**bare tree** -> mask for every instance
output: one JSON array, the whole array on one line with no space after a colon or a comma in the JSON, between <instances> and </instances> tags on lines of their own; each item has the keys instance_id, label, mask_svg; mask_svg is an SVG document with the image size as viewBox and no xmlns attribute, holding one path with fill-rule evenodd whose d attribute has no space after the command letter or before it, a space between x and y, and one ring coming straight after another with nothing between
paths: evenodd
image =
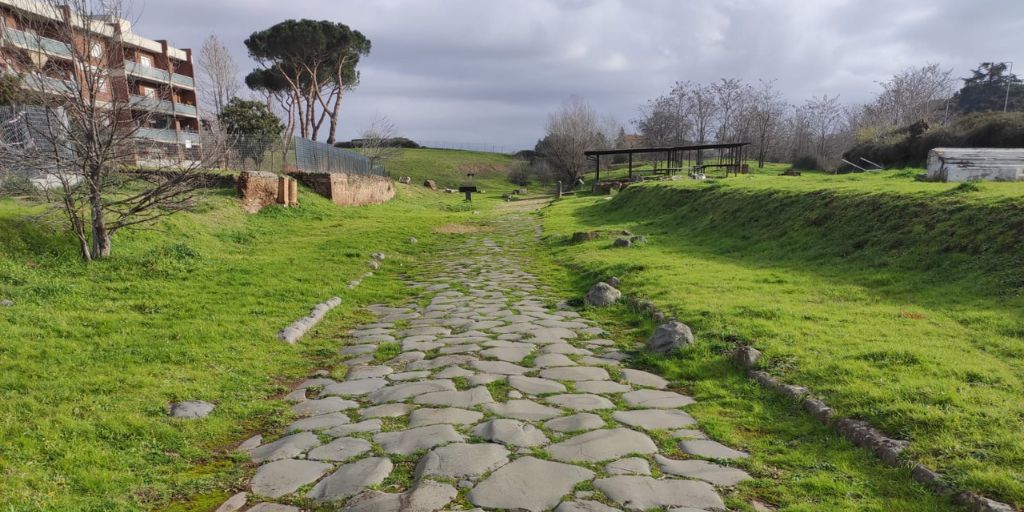
<instances>
[{"instance_id":1,"label":"bare tree","mask_svg":"<svg viewBox=\"0 0 1024 512\"><path fill-rule=\"evenodd\" d=\"M221 114L225 105L238 94L241 87L238 67L228 49L216 36L211 34L204 42L199 52L197 61L198 75L197 85L201 95L208 103L214 119L218 118Z\"/></svg>"},{"instance_id":2,"label":"bare tree","mask_svg":"<svg viewBox=\"0 0 1024 512\"><path fill-rule=\"evenodd\" d=\"M721 142L729 141L735 137L740 115L744 109L749 98L749 86L738 79L723 79L718 82L714 83L709 86L714 98L715 106L719 120L719 126L717 130L717 139Z\"/></svg>"},{"instance_id":3,"label":"bare tree","mask_svg":"<svg viewBox=\"0 0 1024 512\"><path fill-rule=\"evenodd\" d=\"M589 164L584 151L603 148L608 145L597 114L591 106L579 97L572 97L563 103L559 110L549 116L546 135L538 145L538 151L562 180L570 184L576 184L588 170Z\"/></svg>"},{"instance_id":4,"label":"bare tree","mask_svg":"<svg viewBox=\"0 0 1024 512\"><path fill-rule=\"evenodd\" d=\"M370 125L362 132L360 140L360 147L363 154L369 158L372 166L380 164L395 156L400 150L394 140L397 135L396 125L386 116L378 114L371 119Z\"/></svg>"},{"instance_id":5,"label":"bare tree","mask_svg":"<svg viewBox=\"0 0 1024 512\"><path fill-rule=\"evenodd\" d=\"M936 62L917 68L911 67L893 76L890 80L880 83L883 90L872 102L864 105L859 114L857 123L860 131L860 138L866 140L871 139L891 130L904 127L919 121L947 121L948 101L951 97L955 88L956 82L951 69L944 69Z\"/></svg>"},{"instance_id":6,"label":"bare tree","mask_svg":"<svg viewBox=\"0 0 1024 512\"><path fill-rule=\"evenodd\" d=\"M801 109L806 117L807 122L814 141L814 152L822 160L828 162L835 159L838 153L833 146L832 142L840 127L844 112L842 105L838 101L838 96L821 95L807 100Z\"/></svg>"},{"instance_id":7,"label":"bare tree","mask_svg":"<svg viewBox=\"0 0 1024 512\"><path fill-rule=\"evenodd\" d=\"M761 80L759 88L754 92L751 104L749 105L748 112L757 153L758 167L763 168L767 156L772 146L773 137L785 112L786 105L781 96L780 92L775 89L774 82Z\"/></svg>"},{"instance_id":8,"label":"bare tree","mask_svg":"<svg viewBox=\"0 0 1024 512\"><path fill-rule=\"evenodd\" d=\"M687 117L684 113L684 103L677 95L671 94L650 100L644 105L640 107L640 117L633 122L647 147L659 147L684 144L691 129Z\"/></svg>"},{"instance_id":9,"label":"bare tree","mask_svg":"<svg viewBox=\"0 0 1024 512\"><path fill-rule=\"evenodd\" d=\"M49 197L66 218L70 230L78 240L82 259L89 261L111 255L113 237L119 230L135 227L190 207L207 176L200 172L218 151L208 145L185 147L181 145L139 141L137 130L148 123L154 98L128 95L126 75L118 70L123 64L125 48L119 34L124 16L119 4L106 0L48 0L32 4L36 13L16 11L14 27L4 26L5 37L20 37L20 48L4 50L22 86L23 98L7 112L23 126L23 137L0 141L0 163L6 167L42 170L41 181L54 187ZM58 61L39 57L43 48L63 54L68 58ZM142 150L155 148L157 154L142 155ZM141 157L146 157L145 170L138 167Z\"/></svg>"}]
</instances>

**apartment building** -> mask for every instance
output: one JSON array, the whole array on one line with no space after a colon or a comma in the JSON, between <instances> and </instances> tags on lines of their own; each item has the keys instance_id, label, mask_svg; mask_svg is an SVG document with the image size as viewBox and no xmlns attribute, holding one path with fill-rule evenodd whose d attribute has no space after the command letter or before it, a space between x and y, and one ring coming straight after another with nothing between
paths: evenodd
<instances>
[{"instance_id":1,"label":"apartment building","mask_svg":"<svg viewBox=\"0 0 1024 512\"><path fill-rule=\"evenodd\" d=\"M129 122L137 124L135 135L139 140L173 146L160 150L161 144L140 144L141 151L178 152L199 144L200 125L191 50L172 47L166 40L152 40L134 33L129 21L105 16L82 18L67 7L34 0L0 0L0 66L8 73L18 74L26 88L64 95L83 79L83 66L105 67L104 80L95 88L97 101L128 104L132 113ZM145 160L147 155L139 155L138 160Z\"/></svg>"}]
</instances>

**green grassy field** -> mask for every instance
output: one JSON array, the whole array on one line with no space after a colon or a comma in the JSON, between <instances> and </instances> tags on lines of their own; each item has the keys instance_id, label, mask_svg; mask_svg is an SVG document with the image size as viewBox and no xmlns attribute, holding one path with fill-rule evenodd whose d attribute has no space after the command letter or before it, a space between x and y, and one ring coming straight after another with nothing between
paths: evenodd
<instances>
[{"instance_id":1,"label":"green grassy field","mask_svg":"<svg viewBox=\"0 0 1024 512\"><path fill-rule=\"evenodd\" d=\"M421 186L425 180L434 180L440 189L447 187L454 188L470 182L467 173L472 172L476 174L472 181L479 187L487 191L507 190L514 187L507 182L506 175L508 168L513 162L512 156L502 154L455 150L432 149L401 149L395 158L388 162L387 167L393 179L397 180L400 176L408 176L412 178L412 185Z\"/></svg>"},{"instance_id":2,"label":"green grassy field","mask_svg":"<svg viewBox=\"0 0 1024 512\"><path fill-rule=\"evenodd\" d=\"M257 431L269 430L288 418L284 406L264 399L287 390L290 381L337 361L337 341L330 339L347 325L364 320L358 309L366 303L395 300L407 292L394 276L410 263L446 246L455 235L434 232L440 224L481 222L500 197L499 189L466 206L461 197L414 187L399 187L399 197L384 205L342 209L304 189L299 208L270 207L253 216L242 214L231 190L213 190L196 211L176 215L145 231L118 233L111 259L85 265L79 261L74 243L57 223L44 223L42 208L14 199L0 200L0 297L13 299L16 306L0 310L0 511L103 511L157 509L186 497L200 497L185 510L212 510L248 469L230 456L228 448ZM275 332L334 294L345 302L310 336L294 347L278 341ZM391 165L398 173L427 175L452 163L489 165L502 159L473 155L455 160L442 153L425 159L422 153ZM199 398L219 405L209 418L196 422L174 421L166 415L169 402ZM345 285L367 271L370 252L389 254L382 271L352 292Z\"/></svg>"},{"instance_id":3,"label":"green grassy field","mask_svg":"<svg viewBox=\"0 0 1024 512\"><path fill-rule=\"evenodd\" d=\"M914 181L915 170L837 176L813 173L793 178L764 173L702 182L685 180L631 186L614 198L583 196L559 201L544 211L546 240L555 259L596 279L614 275L622 278L625 293L646 296L695 328L700 343L675 358L652 358L648 363L691 384L699 401L695 414L703 423L722 424L721 434L740 445L766 443L758 401L732 396L733 406L721 406L722 392L740 375L725 362L725 352L737 342L749 342L766 353L761 366L788 382L807 386L844 415L868 419L892 435L911 440L909 455L947 474L957 485L1022 506L1024 495L1024 311L1024 183L939 184ZM647 245L626 249L611 248L612 232L623 228L648 237ZM575 245L567 243L568 234L586 230L608 230L604 239ZM780 504L799 504L798 496L780 488L766 490ZM776 436L795 438L793 434L775 426Z\"/></svg>"}]
</instances>

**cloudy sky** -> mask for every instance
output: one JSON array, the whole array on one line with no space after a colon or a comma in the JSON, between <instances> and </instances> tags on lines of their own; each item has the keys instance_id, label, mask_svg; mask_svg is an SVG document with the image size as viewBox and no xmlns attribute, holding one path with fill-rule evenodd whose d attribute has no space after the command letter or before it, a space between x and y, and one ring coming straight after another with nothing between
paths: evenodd
<instances>
[{"instance_id":1,"label":"cloudy sky","mask_svg":"<svg viewBox=\"0 0 1024 512\"><path fill-rule=\"evenodd\" d=\"M583 97L602 113L628 124L644 101L667 91L676 80L711 81L724 77L774 79L791 102L798 103L815 94L839 94L846 103L866 101L879 89L875 83L906 67L937 61L962 76L980 61L1017 59L1024 70L1024 0L383 0L134 0L137 33L156 39L168 38L174 46L197 49L208 34L215 34L232 49L244 73L253 68L242 42L248 34L288 18L328 19L345 23L370 37L374 50L361 64L362 84L344 99L339 140L355 137L376 113L386 115L396 123L403 135L422 141L482 143L526 148L542 135L546 116L571 94Z\"/></svg>"}]
</instances>

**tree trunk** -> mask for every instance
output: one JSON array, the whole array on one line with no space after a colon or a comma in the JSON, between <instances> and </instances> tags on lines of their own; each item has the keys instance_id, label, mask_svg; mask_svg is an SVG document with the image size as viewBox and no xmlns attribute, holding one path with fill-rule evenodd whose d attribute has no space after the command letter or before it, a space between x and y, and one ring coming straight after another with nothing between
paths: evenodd
<instances>
[{"instance_id":1,"label":"tree trunk","mask_svg":"<svg viewBox=\"0 0 1024 512\"><path fill-rule=\"evenodd\" d=\"M90 179L90 194L89 198L91 209L92 241L91 254L92 259L100 259L108 257L111 251L111 237L106 225L103 207L103 199L102 192L97 184L98 178ZM94 177L100 173L94 171Z\"/></svg>"}]
</instances>

